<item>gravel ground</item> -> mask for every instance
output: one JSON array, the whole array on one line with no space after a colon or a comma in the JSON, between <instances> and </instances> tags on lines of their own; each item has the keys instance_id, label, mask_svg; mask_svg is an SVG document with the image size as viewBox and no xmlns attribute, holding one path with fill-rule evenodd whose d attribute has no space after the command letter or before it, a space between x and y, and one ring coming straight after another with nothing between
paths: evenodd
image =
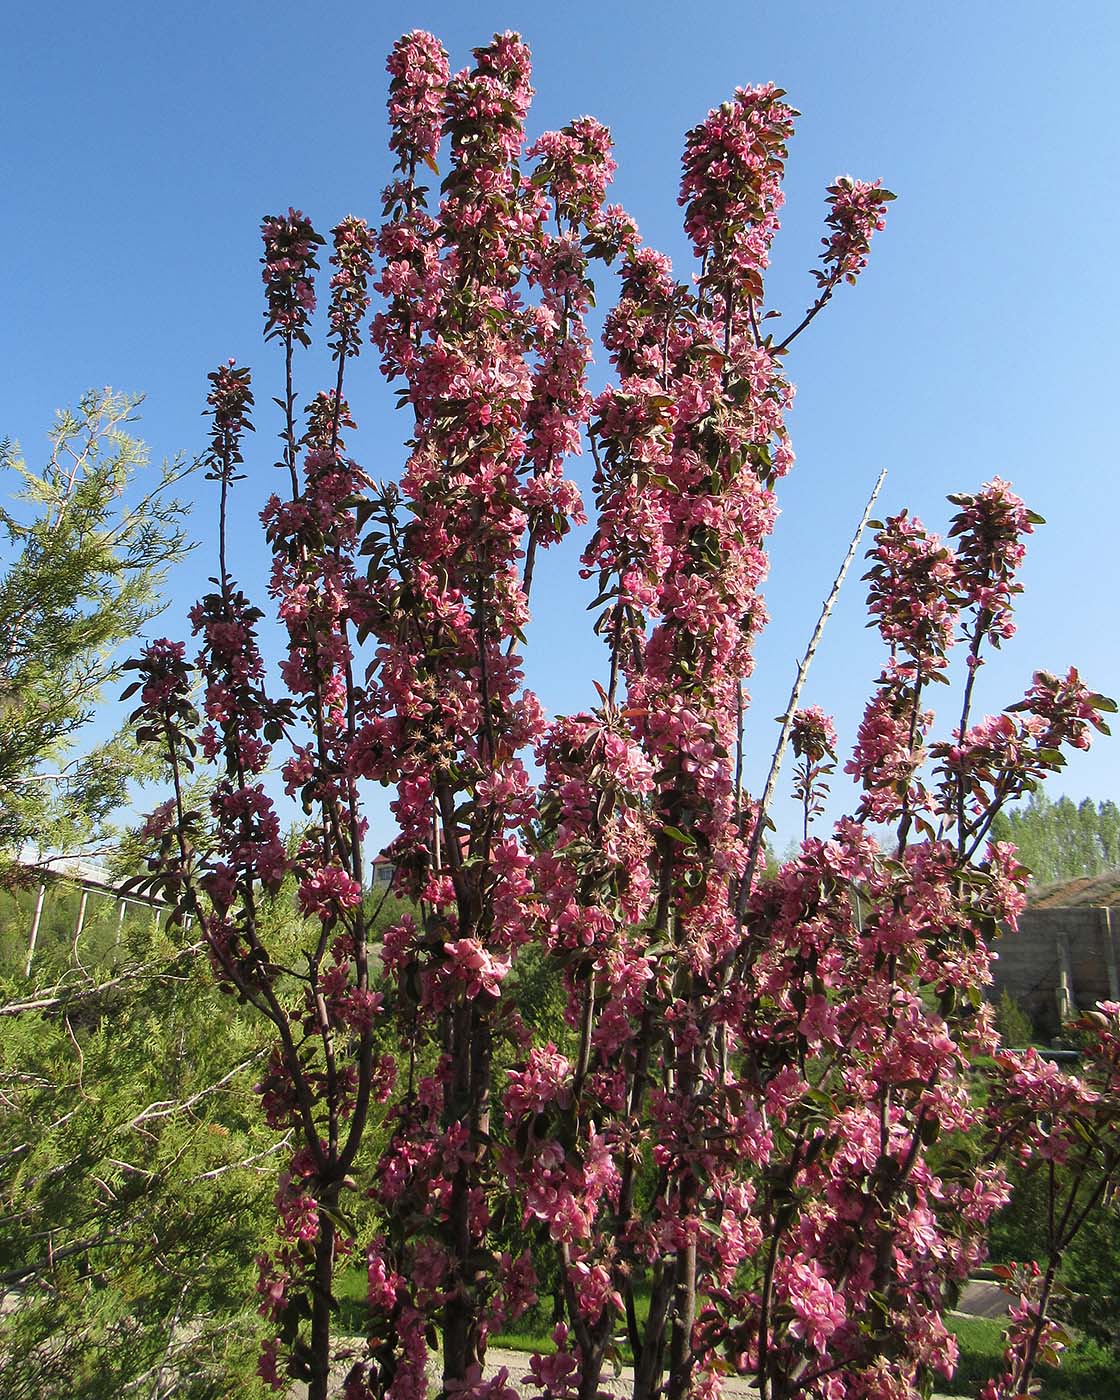
<instances>
[{"instance_id":1,"label":"gravel ground","mask_svg":"<svg viewBox=\"0 0 1120 1400\"><path fill-rule=\"evenodd\" d=\"M488 1378L503 1368L507 1370L510 1386L524 1396L535 1393L534 1385L524 1383L528 1375L530 1353L491 1347L488 1351L485 1373ZM616 1376L608 1369L603 1379L602 1390L613 1397L627 1397L632 1394L634 1375L632 1367L624 1367L620 1375ZM758 1394L757 1389L741 1379L731 1378L725 1382L724 1393L731 1400L749 1400ZM289 1400L306 1400L307 1386L298 1382L289 1393ZM437 1356L430 1367L430 1377L434 1391L439 1385L439 1364ZM332 1392L341 1395L341 1389L347 1366L342 1364L338 1370L336 1386Z\"/></svg>"},{"instance_id":2,"label":"gravel ground","mask_svg":"<svg viewBox=\"0 0 1120 1400\"><path fill-rule=\"evenodd\" d=\"M1009 1313L1012 1299L997 1283L986 1280L969 1280L962 1293L958 1311L963 1314L997 1320L1005 1319Z\"/></svg>"},{"instance_id":3,"label":"gravel ground","mask_svg":"<svg viewBox=\"0 0 1120 1400\"><path fill-rule=\"evenodd\" d=\"M521 1395L526 1396L534 1393L533 1387L523 1382L528 1373L529 1353L490 1347L487 1354L486 1376L491 1376L504 1367L507 1371L510 1385ZM634 1374L632 1368L626 1366L618 1377L611 1373L604 1376L602 1390L620 1400L632 1394ZM742 1379L733 1377L725 1380L723 1394L730 1400L754 1400L758 1395L757 1389ZM306 1386L298 1383L289 1393L289 1400L306 1400ZM439 1386L438 1359L434 1359L431 1371L432 1395ZM339 1369L336 1394L340 1394L346 1367ZM958 1398L934 1395L931 1400L958 1400Z\"/></svg>"}]
</instances>

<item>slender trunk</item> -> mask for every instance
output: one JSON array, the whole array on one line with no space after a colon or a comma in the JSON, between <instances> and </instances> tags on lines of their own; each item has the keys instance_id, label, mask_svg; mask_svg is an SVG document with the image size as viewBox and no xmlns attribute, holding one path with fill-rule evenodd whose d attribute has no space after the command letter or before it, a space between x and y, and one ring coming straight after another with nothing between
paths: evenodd
<instances>
[{"instance_id":1,"label":"slender trunk","mask_svg":"<svg viewBox=\"0 0 1120 1400\"><path fill-rule=\"evenodd\" d=\"M580 1377L577 1400L595 1400L600 1391L601 1373L613 1317L613 1309L607 1308L594 1328L581 1315L570 1273L570 1250L567 1243L561 1243L558 1250L562 1292L580 1353Z\"/></svg>"},{"instance_id":2,"label":"slender trunk","mask_svg":"<svg viewBox=\"0 0 1120 1400\"><path fill-rule=\"evenodd\" d=\"M663 1267L659 1272L651 1294L650 1307L641 1351L635 1358L635 1376L633 1400L654 1400L660 1388L663 1366L666 1328L669 1304L672 1294L672 1279Z\"/></svg>"},{"instance_id":3,"label":"slender trunk","mask_svg":"<svg viewBox=\"0 0 1120 1400\"><path fill-rule=\"evenodd\" d=\"M780 1238L782 1233L775 1221L770 1240L764 1275L758 1327L758 1358L757 1381L762 1400L769 1400L771 1379L769 1362L771 1318L770 1314L773 1291L774 1274Z\"/></svg>"},{"instance_id":4,"label":"slender trunk","mask_svg":"<svg viewBox=\"0 0 1120 1400\"><path fill-rule=\"evenodd\" d=\"M595 1011L594 969L590 966L586 970L586 978L583 989L583 1003L581 1019L579 1048L573 1083L573 1097L578 1129L581 1118L581 1102L584 1083L590 1066L591 1058Z\"/></svg>"},{"instance_id":5,"label":"slender trunk","mask_svg":"<svg viewBox=\"0 0 1120 1400\"><path fill-rule=\"evenodd\" d=\"M472 1162L478 1144L484 1135L488 1135L490 1127L490 1081L493 1050L493 1035L487 1018L477 1015L472 1018L473 1030L470 1049L471 1063L471 1095L470 1120L472 1135Z\"/></svg>"},{"instance_id":6,"label":"slender trunk","mask_svg":"<svg viewBox=\"0 0 1120 1400\"><path fill-rule=\"evenodd\" d=\"M662 1373L667 1312L672 1290L672 1281L661 1265L652 1291L649 1311L641 1349L635 1355L635 1377L634 1400L651 1400L659 1387ZM629 1093L628 1116L633 1124L640 1114L648 1079L655 1035L655 1008L649 988L637 1036L637 1054ZM651 938L655 943L669 933L672 925L674 853L669 842L661 845L658 902ZM622 1166L616 1222L616 1233L621 1237L632 1215L638 1160L635 1151L630 1149Z\"/></svg>"},{"instance_id":7,"label":"slender trunk","mask_svg":"<svg viewBox=\"0 0 1120 1400\"><path fill-rule=\"evenodd\" d=\"M692 1347L692 1333L695 1320L697 1277L697 1249L696 1236L691 1224L699 1203L699 1184L690 1170L682 1187L680 1207L682 1222L690 1227L689 1242L677 1254L674 1272L673 1303L673 1321L669 1357L668 1400L683 1400L688 1393L693 1360Z\"/></svg>"},{"instance_id":8,"label":"slender trunk","mask_svg":"<svg viewBox=\"0 0 1120 1400\"><path fill-rule=\"evenodd\" d=\"M686 1159L677 1176L679 1221L688 1232L688 1242L677 1251L674 1267L672 1326L669 1361L668 1400L682 1400L687 1395L692 1364L692 1333L695 1316L697 1269L696 1219L700 1202L701 1186L693 1164ZM699 1078L699 1049L694 1045L688 1049L680 1066L677 1087L678 1112L682 1117L689 1142L696 1142L695 1125L688 1120L695 1111L695 1096ZM696 979L686 966L680 981L681 1000L695 1007L700 1001Z\"/></svg>"},{"instance_id":9,"label":"slender trunk","mask_svg":"<svg viewBox=\"0 0 1120 1400\"><path fill-rule=\"evenodd\" d=\"M1052 1256L1046 1271L1037 1307L1037 1314L1030 1342L1026 1352L1022 1359L1022 1369L1016 1381L1016 1391L1025 1394L1029 1393L1041 1340L1042 1332L1046 1322L1051 1297L1062 1255L1059 1253Z\"/></svg>"},{"instance_id":10,"label":"slender trunk","mask_svg":"<svg viewBox=\"0 0 1120 1400\"><path fill-rule=\"evenodd\" d=\"M477 1359L478 1335L476 1311L469 1296L468 1261L471 1251L470 1210L470 1189L475 1141L472 1132L465 1159L461 1158L455 1170L448 1209L447 1242L451 1268L450 1289L444 1310L443 1343L444 1362L443 1379L446 1393L455 1382L463 1381L472 1362ZM467 1004L453 1008L448 1049L451 1059L451 1076L446 1099L445 1124L449 1127L460 1123L471 1124L474 1117L472 1101L472 1050L476 1025L473 1005Z\"/></svg>"},{"instance_id":11,"label":"slender trunk","mask_svg":"<svg viewBox=\"0 0 1120 1400\"><path fill-rule=\"evenodd\" d=\"M310 1348L310 1361L311 1371L308 1387L308 1400L327 1400L330 1373L332 1293L335 1238L335 1225L331 1216L337 1203L338 1189L336 1185L320 1195L319 1230L315 1245Z\"/></svg>"},{"instance_id":12,"label":"slender trunk","mask_svg":"<svg viewBox=\"0 0 1120 1400\"><path fill-rule=\"evenodd\" d=\"M581 1348L581 1368L578 1400L595 1400L600 1393L600 1386L605 1350L605 1342L596 1342L589 1349L589 1353L583 1354Z\"/></svg>"}]
</instances>

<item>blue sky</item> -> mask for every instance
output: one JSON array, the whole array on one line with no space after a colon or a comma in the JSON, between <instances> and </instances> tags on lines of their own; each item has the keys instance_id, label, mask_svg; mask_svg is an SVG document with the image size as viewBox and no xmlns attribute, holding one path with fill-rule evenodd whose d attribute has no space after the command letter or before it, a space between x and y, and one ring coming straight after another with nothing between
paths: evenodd
<instances>
[{"instance_id":1,"label":"blue sky","mask_svg":"<svg viewBox=\"0 0 1120 1400\"><path fill-rule=\"evenodd\" d=\"M787 204L770 282L771 304L794 316L809 302L826 186L838 172L883 179L899 196L860 287L844 291L798 345L789 369L800 389L792 423L799 466L783 485L768 599L774 620L760 647L750 730L750 774L760 782L797 659L879 466L890 470L879 512L907 505L934 527L946 522L945 494L1003 474L1049 522L1032 543L1018 637L982 675L980 704L994 710L1021 694L1034 668L1076 665L1097 689L1120 694L1117 621L1116 238L1120 8L1113 3L796 3L380 3L79 3L11 7L6 18L1 160L8 229L7 306L0 335L0 433L18 437L33 458L54 410L96 383L148 394L141 431L157 456L201 450L206 371L229 355L254 366L258 403L266 405L279 366L275 346L262 346L258 228L260 215L296 204L324 231L350 211L375 219L387 169L384 56L400 31L421 26L439 34L457 68L495 29L518 28L535 53L532 134L589 111L614 129L619 170L612 196L633 211L646 240L672 254L680 276L691 274L675 199L682 133L739 84L775 80L802 112L786 182ZM554 713L587 706L604 665L584 611L575 540L567 542L538 573L529 678ZM813 668L804 698L833 710L847 749L881 657L875 636L862 630L862 587L854 570ZM373 475L392 475L401 464L400 421L368 358L350 382L361 431L350 447ZM254 514L272 486L269 415L262 410L238 523L242 580L260 595L264 564ZM180 635L185 609L212 569L210 497L201 479L192 529L205 543L173 582L174 606L160 630ZM1104 740L1049 789L1098 799L1120 795L1120 744ZM306 393L321 387L321 362L307 361ZM795 829L790 805L777 809L783 840ZM374 836L390 834L380 807ZM586 486L587 461L572 468Z\"/></svg>"}]
</instances>

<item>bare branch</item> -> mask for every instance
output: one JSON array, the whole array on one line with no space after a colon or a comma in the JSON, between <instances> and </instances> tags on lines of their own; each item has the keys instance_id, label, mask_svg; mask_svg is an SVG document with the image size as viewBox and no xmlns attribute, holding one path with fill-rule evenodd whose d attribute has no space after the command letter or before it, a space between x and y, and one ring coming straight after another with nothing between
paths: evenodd
<instances>
[{"instance_id":1,"label":"bare branch","mask_svg":"<svg viewBox=\"0 0 1120 1400\"><path fill-rule=\"evenodd\" d=\"M32 1011L48 1010L96 996L114 987L150 976L160 976L166 978L171 974L155 972L156 964L147 963L98 984L84 987L78 986L71 990L57 986L42 997L0 1005L0 1016L13 1016ZM178 961L199 952L205 945L201 940L179 950L172 961Z\"/></svg>"},{"instance_id":2,"label":"bare branch","mask_svg":"<svg viewBox=\"0 0 1120 1400\"><path fill-rule=\"evenodd\" d=\"M266 1051L260 1050L237 1065L216 1081L183 1101L168 1100L154 1102L123 1126L127 1129L139 1127L143 1123L159 1118L167 1117L185 1111L203 1099L219 1091L239 1074L255 1063L264 1058Z\"/></svg>"},{"instance_id":3,"label":"bare branch","mask_svg":"<svg viewBox=\"0 0 1120 1400\"><path fill-rule=\"evenodd\" d=\"M264 1171L255 1165L276 1154L290 1149L292 1134L290 1130L282 1139L261 1152L234 1163L229 1163L188 1179L185 1185L192 1185L205 1181L212 1180L230 1171L251 1168L256 1171Z\"/></svg>"},{"instance_id":4,"label":"bare branch","mask_svg":"<svg viewBox=\"0 0 1120 1400\"><path fill-rule=\"evenodd\" d=\"M793 718L812 660L849 568L857 552L859 544L886 475L886 468L880 471L843 561L823 606L803 657L799 663L766 783L754 822L747 867L741 886L740 906L749 893L757 867L768 808L771 803L792 727Z\"/></svg>"}]
</instances>

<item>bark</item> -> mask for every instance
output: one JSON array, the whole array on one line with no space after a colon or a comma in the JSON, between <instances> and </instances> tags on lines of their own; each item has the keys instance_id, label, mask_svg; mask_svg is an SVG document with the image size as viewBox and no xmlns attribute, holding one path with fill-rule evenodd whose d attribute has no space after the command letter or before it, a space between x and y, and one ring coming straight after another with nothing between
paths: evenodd
<instances>
[{"instance_id":1,"label":"bark","mask_svg":"<svg viewBox=\"0 0 1120 1400\"><path fill-rule=\"evenodd\" d=\"M310 1372L308 1388L308 1400L327 1400L330 1371L332 1295L335 1237L335 1224L331 1217L337 1204L338 1190L337 1185L320 1195L319 1230L315 1245L310 1348Z\"/></svg>"}]
</instances>

